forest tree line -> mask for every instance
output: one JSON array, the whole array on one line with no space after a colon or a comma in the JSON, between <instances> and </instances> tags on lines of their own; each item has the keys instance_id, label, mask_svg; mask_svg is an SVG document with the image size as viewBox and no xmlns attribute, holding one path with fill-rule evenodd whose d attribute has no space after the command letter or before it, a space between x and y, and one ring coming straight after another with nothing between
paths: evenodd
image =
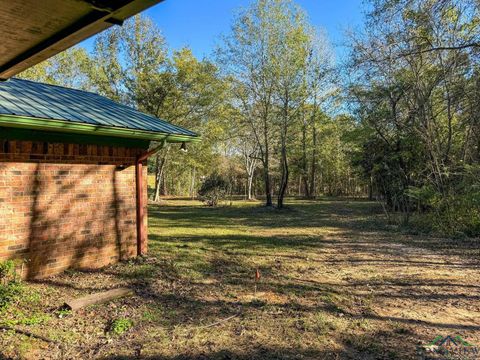
<instances>
[{"instance_id":1,"label":"forest tree line","mask_svg":"<svg viewBox=\"0 0 480 360\"><path fill-rule=\"evenodd\" d=\"M81 47L73 48L21 74L25 78L92 91L197 132L202 136L202 142L188 145L188 153L178 151L178 145L167 146L149 161L149 169L156 179L152 199L158 201L162 195L195 196L207 179L215 177L228 185L229 193L250 199L261 198L267 206L283 207L285 197L294 195L313 199L319 196L367 196L382 203L387 214L401 214L401 221L407 223L420 216L433 229L449 234L480 234L480 79L479 74L480 20L477 0L372 0L368 3L364 26L350 35L348 60L340 65L325 33L312 26L306 13L291 0L257 0L233 19L230 32L223 36L214 54L204 59L197 59L189 48L170 50L160 30L148 17L138 16L97 36L90 52Z\"/></svg>"}]
</instances>

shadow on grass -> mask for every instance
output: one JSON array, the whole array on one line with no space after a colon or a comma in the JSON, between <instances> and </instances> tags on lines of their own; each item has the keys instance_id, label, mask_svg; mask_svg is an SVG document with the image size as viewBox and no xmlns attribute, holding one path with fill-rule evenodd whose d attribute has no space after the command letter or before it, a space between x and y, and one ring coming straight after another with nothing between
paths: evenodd
<instances>
[{"instance_id":1,"label":"shadow on grass","mask_svg":"<svg viewBox=\"0 0 480 360\"><path fill-rule=\"evenodd\" d=\"M398 333L394 331L372 331L359 335L344 335L337 349L327 350L312 349L303 347L271 347L255 345L244 351L234 351L230 349L225 349L214 351L202 351L199 355L191 352L170 356L159 354L141 355L141 348L137 349L133 355L117 355L103 356L101 360L131 360L135 359L154 360L269 360L292 359L310 359L327 360L348 359L376 360L385 359L392 360L426 358L420 356L421 345L413 334L405 334L403 341L398 342ZM396 330L401 332L404 330Z\"/></svg>"},{"instance_id":2,"label":"shadow on grass","mask_svg":"<svg viewBox=\"0 0 480 360\"><path fill-rule=\"evenodd\" d=\"M212 244L224 245L236 243L235 249L250 245L271 246L317 246L321 243L318 234L312 234L316 239L306 236L279 235L274 237L264 237L255 235L255 233L275 229L279 232L294 228L318 230L323 229L330 229L338 231L338 235L356 240L350 247L364 246L366 242L357 240L358 236L374 234L381 237L383 243L401 244L407 246L422 249L428 249L442 255L456 255L468 258L474 262L478 262L480 251L480 239L450 239L421 235L412 235L404 234L396 227L388 224L379 205L371 202L360 200L355 201L326 199L319 201L295 201L294 205L282 210L278 210L257 205L212 208L203 206L151 206L149 213L153 225L163 227L182 227L196 229L200 231L214 228L227 230L239 227L248 228L253 235L246 236L226 235L216 238L209 236L200 237L182 236L178 238L187 241L203 240ZM166 239L160 233L149 236L153 242ZM379 241L370 242L371 248L367 251L374 251L379 245Z\"/></svg>"},{"instance_id":3,"label":"shadow on grass","mask_svg":"<svg viewBox=\"0 0 480 360\"><path fill-rule=\"evenodd\" d=\"M92 282L79 286L77 279L83 276L96 275L115 279L117 285L133 287L136 297L120 300L123 306L130 309L142 308L159 314L139 331L135 340L118 346L127 352L136 344L148 342L149 329L166 331L172 342L177 328L189 334L195 329L236 314L229 326L233 328L246 325L251 332L264 331L264 335L282 338L281 330L290 331L283 341L276 339L274 343L245 343L240 352L222 347L210 349L203 347L183 348L175 355L166 356L161 352L146 355L110 356L103 359L300 359L410 359L420 338L410 329L426 328L433 333L479 332L480 326L441 318L436 321L415 320L414 315L396 316L399 312L381 316L370 303L387 298L396 299L406 309L405 301L411 301L410 306L425 302L439 308L452 300L461 309L479 301L477 284L436 278L436 270L448 272L470 267L469 258L461 258L447 263L425 255L421 248L432 246L429 256L444 250L435 244L446 240L399 236L384 226L378 226L380 213L370 202L328 201L298 201L293 208L280 211L249 205L214 209L200 206L152 206L150 210L150 257L127 262L92 272L46 280L45 284L87 291L97 289ZM293 341L304 336L313 337L312 332L303 328L300 322L318 314L348 325L340 330L328 329L315 340L300 348ZM253 298L253 273L258 268L263 276L258 289L265 294L265 300ZM220 333L228 337L234 336L235 330L214 328L212 334ZM363 266L369 269L365 280L355 279L355 272L361 272ZM351 331L357 322L372 322L360 331ZM455 252L473 248L465 242L456 245ZM329 282L323 276L324 272L334 274ZM401 273L412 269L418 269L418 274ZM327 236L324 228L331 229Z\"/></svg>"},{"instance_id":4,"label":"shadow on grass","mask_svg":"<svg viewBox=\"0 0 480 360\"><path fill-rule=\"evenodd\" d=\"M161 219L163 226L192 226L196 228L206 228L241 225L251 228L269 228L278 227L282 228L295 227L339 227L352 228L370 226L378 231L378 223L365 215L381 216L380 209L368 202L346 202L347 210L338 206L338 202L297 201L294 205L281 210L273 208L267 208L259 205L224 207L215 208L203 206L152 206L149 211L149 217Z\"/></svg>"},{"instance_id":5,"label":"shadow on grass","mask_svg":"<svg viewBox=\"0 0 480 360\"><path fill-rule=\"evenodd\" d=\"M164 356L160 355L146 356L145 357L136 355L130 356L112 356L101 358L104 360L131 360L135 359L156 360L255 360L292 359L301 359L305 358L312 359L338 359L342 352L342 351L332 352L334 351L323 351L303 349L277 348L260 347L244 352L236 352L229 350L223 350L196 355L190 354L182 354L174 356Z\"/></svg>"}]
</instances>

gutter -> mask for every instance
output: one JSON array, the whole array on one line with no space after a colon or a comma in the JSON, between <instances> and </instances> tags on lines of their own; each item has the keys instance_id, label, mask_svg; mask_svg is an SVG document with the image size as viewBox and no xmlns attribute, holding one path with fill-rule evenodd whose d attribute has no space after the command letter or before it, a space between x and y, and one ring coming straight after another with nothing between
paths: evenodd
<instances>
[{"instance_id":1,"label":"gutter","mask_svg":"<svg viewBox=\"0 0 480 360\"><path fill-rule=\"evenodd\" d=\"M154 141L166 141L170 143L177 142L193 142L200 141L200 137L194 133L191 135L177 134L140 130L117 127L112 127L74 122L61 120L47 119L41 119L30 117L10 115L0 115L0 126L25 129L47 131L82 134L89 135L108 136L124 138L139 139Z\"/></svg>"}]
</instances>

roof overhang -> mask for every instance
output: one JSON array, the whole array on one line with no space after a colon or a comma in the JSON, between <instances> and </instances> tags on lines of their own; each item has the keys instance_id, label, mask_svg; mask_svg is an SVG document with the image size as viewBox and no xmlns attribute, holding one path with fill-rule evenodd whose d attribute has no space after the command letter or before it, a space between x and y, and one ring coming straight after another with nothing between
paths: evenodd
<instances>
[{"instance_id":1,"label":"roof overhang","mask_svg":"<svg viewBox=\"0 0 480 360\"><path fill-rule=\"evenodd\" d=\"M124 20L164 0L13 0L0 0L0 33L2 37L0 49L0 80L8 79L24 70L37 64L113 25L121 25Z\"/></svg>"},{"instance_id":2,"label":"roof overhang","mask_svg":"<svg viewBox=\"0 0 480 360\"><path fill-rule=\"evenodd\" d=\"M199 136L191 136L168 133L154 132L116 127L109 127L58 120L33 118L7 115L0 115L0 127L45 131L60 133L77 134L82 135L110 137L154 141L164 141L168 143L191 142L197 142L201 140Z\"/></svg>"}]
</instances>

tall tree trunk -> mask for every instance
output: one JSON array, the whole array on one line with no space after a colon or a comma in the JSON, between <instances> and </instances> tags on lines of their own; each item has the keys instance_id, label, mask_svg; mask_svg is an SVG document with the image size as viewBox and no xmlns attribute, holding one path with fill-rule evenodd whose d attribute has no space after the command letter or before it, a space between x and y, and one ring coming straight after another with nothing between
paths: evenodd
<instances>
[{"instance_id":1,"label":"tall tree trunk","mask_svg":"<svg viewBox=\"0 0 480 360\"><path fill-rule=\"evenodd\" d=\"M265 206L267 206L268 207L273 206L271 188L271 181L269 172L268 165L264 165L264 179L265 189L266 201Z\"/></svg>"},{"instance_id":2,"label":"tall tree trunk","mask_svg":"<svg viewBox=\"0 0 480 360\"><path fill-rule=\"evenodd\" d=\"M193 167L191 175L191 181L190 192L190 196L193 200L195 197L195 187L196 173L196 169L197 168Z\"/></svg>"},{"instance_id":3,"label":"tall tree trunk","mask_svg":"<svg viewBox=\"0 0 480 360\"><path fill-rule=\"evenodd\" d=\"M168 191L167 182L166 173L164 172L163 171L161 185L160 190L160 194L164 196L168 195Z\"/></svg>"},{"instance_id":4,"label":"tall tree trunk","mask_svg":"<svg viewBox=\"0 0 480 360\"><path fill-rule=\"evenodd\" d=\"M264 149L265 147L263 164L264 168L264 175L265 189L266 201L265 206L269 207L273 206L272 197L271 182L269 168L269 143L267 119L265 119L264 122Z\"/></svg>"},{"instance_id":5,"label":"tall tree trunk","mask_svg":"<svg viewBox=\"0 0 480 360\"><path fill-rule=\"evenodd\" d=\"M307 149L306 139L307 125L305 121L305 115L303 115L304 119L303 118L302 135L302 178L303 182L304 194L306 198L310 198L311 196L311 184L309 184L308 168L307 153L306 147Z\"/></svg>"},{"instance_id":6,"label":"tall tree trunk","mask_svg":"<svg viewBox=\"0 0 480 360\"><path fill-rule=\"evenodd\" d=\"M281 136L281 158L280 162L281 166L281 177L278 196L277 199L277 207L280 209L284 207L284 198L287 190L289 174L287 154L287 135L289 115L288 108L289 110L289 99L288 92L286 92L285 100L284 101L283 120Z\"/></svg>"},{"instance_id":7,"label":"tall tree trunk","mask_svg":"<svg viewBox=\"0 0 480 360\"><path fill-rule=\"evenodd\" d=\"M162 193L162 185L164 182L164 171L166 160L166 155L162 156L161 155L157 155L156 160L156 167L155 182L154 201L157 202L160 200L160 194L164 195L164 193Z\"/></svg>"},{"instance_id":8,"label":"tall tree trunk","mask_svg":"<svg viewBox=\"0 0 480 360\"><path fill-rule=\"evenodd\" d=\"M247 176L247 181L245 187L245 195L248 200L253 200L252 190L252 186L255 173L255 170L257 166L258 158L258 151L259 150L255 149L250 153L247 147L243 147L244 163Z\"/></svg>"},{"instance_id":9,"label":"tall tree trunk","mask_svg":"<svg viewBox=\"0 0 480 360\"><path fill-rule=\"evenodd\" d=\"M254 171L253 171L248 175L247 184L247 199L249 200L253 200L252 187L253 183Z\"/></svg>"},{"instance_id":10,"label":"tall tree trunk","mask_svg":"<svg viewBox=\"0 0 480 360\"><path fill-rule=\"evenodd\" d=\"M371 202L373 199L373 175L370 175L369 179L368 190L368 197Z\"/></svg>"},{"instance_id":11,"label":"tall tree trunk","mask_svg":"<svg viewBox=\"0 0 480 360\"><path fill-rule=\"evenodd\" d=\"M316 166L317 160L317 132L316 127L314 122L312 125L312 155L311 162L310 183L310 189L309 194L311 198L315 198L316 196L316 174L317 170Z\"/></svg>"},{"instance_id":12,"label":"tall tree trunk","mask_svg":"<svg viewBox=\"0 0 480 360\"><path fill-rule=\"evenodd\" d=\"M283 139L282 139L281 162L281 169L282 173L279 190L277 201L277 207L280 209L284 207L284 199L288 184L289 173L287 155L285 140Z\"/></svg>"},{"instance_id":13,"label":"tall tree trunk","mask_svg":"<svg viewBox=\"0 0 480 360\"><path fill-rule=\"evenodd\" d=\"M304 121L302 129L302 171L303 189L306 198L310 198L311 196L311 184L309 184L308 177L308 172L307 149L307 127Z\"/></svg>"}]
</instances>

